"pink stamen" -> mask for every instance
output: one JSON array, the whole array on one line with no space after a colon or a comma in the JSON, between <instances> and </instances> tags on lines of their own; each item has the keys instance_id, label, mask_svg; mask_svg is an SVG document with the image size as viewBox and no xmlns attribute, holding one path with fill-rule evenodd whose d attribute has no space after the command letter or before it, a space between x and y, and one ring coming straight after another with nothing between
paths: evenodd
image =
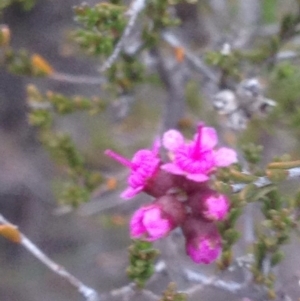
<instances>
[{"instance_id":1,"label":"pink stamen","mask_svg":"<svg viewBox=\"0 0 300 301\"><path fill-rule=\"evenodd\" d=\"M103 153L106 155L117 161L124 166L125 166L131 169L135 169L135 167L133 163L129 160L112 151L113 150L107 150Z\"/></svg>"},{"instance_id":2,"label":"pink stamen","mask_svg":"<svg viewBox=\"0 0 300 301\"><path fill-rule=\"evenodd\" d=\"M203 123L200 123L197 128L197 138L195 142L194 152L193 153L193 157L196 159L198 159L201 154L201 136L203 125L204 127Z\"/></svg>"}]
</instances>

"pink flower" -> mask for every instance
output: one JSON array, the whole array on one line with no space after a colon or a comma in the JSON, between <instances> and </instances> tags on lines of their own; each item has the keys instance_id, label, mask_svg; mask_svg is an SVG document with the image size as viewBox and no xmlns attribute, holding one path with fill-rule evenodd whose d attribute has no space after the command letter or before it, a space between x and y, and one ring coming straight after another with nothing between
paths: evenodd
<instances>
[{"instance_id":1,"label":"pink flower","mask_svg":"<svg viewBox=\"0 0 300 301\"><path fill-rule=\"evenodd\" d=\"M198 182L203 182L209 180L209 174L217 167L223 167L228 166L233 163L237 162L237 156L234 150L227 148L214 149L217 144L218 140L216 132L214 128L204 126L204 124L200 124L198 127L198 133L195 135L194 140L188 143L184 143L181 133L174 130L171 130L165 133L163 140L163 144L165 148L172 152L171 163L167 163L161 166L162 169L176 175L183 175L188 179Z\"/></svg>"},{"instance_id":2,"label":"pink flower","mask_svg":"<svg viewBox=\"0 0 300 301\"><path fill-rule=\"evenodd\" d=\"M135 212L130 222L130 229L131 237L137 239L142 238L148 241L153 241L161 238L165 236L172 230L184 222L186 217L185 208L182 203L178 201L176 197L169 195L168 195L158 198L150 205L142 207Z\"/></svg>"},{"instance_id":3,"label":"pink flower","mask_svg":"<svg viewBox=\"0 0 300 301\"><path fill-rule=\"evenodd\" d=\"M147 186L147 181L153 177L153 176L159 169L160 160L158 156L159 143L157 142L154 146L153 150L149 150L145 149L140 150L135 153L131 161L125 158L110 150L106 150L105 153L107 155L119 162L123 165L131 169L130 175L128 179L128 183L129 187L121 194L121 197L125 199L129 199L133 197L142 191Z\"/></svg>"},{"instance_id":4,"label":"pink flower","mask_svg":"<svg viewBox=\"0 0 300 301\"><path fill-rule=\"evenodd\" d=\"M205 218L212 221L220 221L224 219L227 215L229 208L229 202L226 196L221 194L219 195L212 194L208 194L203 197L203 209L202 213Z\"/></svg>"},{"instance_id":5,"label":"pink flower","mask_svg":"<svg viewBox=\"0 0 300 301\"><path fill-rule=\"evenodd\" d=\"M187 255L191 257L191 258L195 263L204 264L209 264L216 260L219 256L221 252L221 239L219 235L205 235L194 238L193 240L189 240L186 245L186 249Z\"/></svg>"},{"instance_id":6,"label":"pink flower","mask_svg":"<svg viewBox=\"0 0 300 301\"><path fill-rule=\"evenodd\" d=\"M224 195L218 193L210 189L206 188L204 191L192 194L189 198L188 202L192 210L193 214L198 215L209 221L219 221L224 220L229 210L229 202L228 198Z\"/></svg>"},{"instance_id":7,"label":"pink flower","mask_svg":"<svg viewBox=\"0 0 300 301\"><path fill-rule=\"evenodd\" d=\"M148 241L154 241L163 237L167 235L173 228L171 220L163 217L163 214L160 206L156 204L152 204L144 207L142 207L135 212L130 222L130 232L131 238L137 239L142 238Z\"/></svg>"},{"instance_id":8,"label":"pink flower","mask_svg":"<svg viewBox=\"0 0 300 301\"><path fill-rule=\"evenodd\" d=\"M220 254L222 249L221 242L221 237L219 233L215 224L202 221L198 219L192 218L188 218L186 222L182 228L184 234L186 238L186 249L187 255L191 257L194 262L199 263L208 264L214 261L218 258Z\"/></svg>"}]
</instances>

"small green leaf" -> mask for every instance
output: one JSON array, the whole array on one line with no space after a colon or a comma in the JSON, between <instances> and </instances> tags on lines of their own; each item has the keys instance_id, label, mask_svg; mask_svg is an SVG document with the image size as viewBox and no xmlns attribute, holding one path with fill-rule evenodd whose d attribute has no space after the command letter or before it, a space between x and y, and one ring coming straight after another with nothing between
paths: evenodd
<instances>
[{"instance_id":1,"label":"small green leaf","mask_svg":"<svg viewBox=\"0 0 300 301\"><path fill-rule=\"evenodd\" d=\"M226 230L223 236L223 237L227 242L228 244L232 245L238 241L241 235L242 234L238 231L234 229L230 229Z\"/></svg>"},{"instance_id":2,"label":"small green leaf","mask_svg":"<svg viewBox=\"0 0 300 301\"><path fill-rule=\"evenodd\" d=\"M241 199L247 202L252 202L257 192L257 188L258 189L254 184L248 184L239 194L239 195Z\"/></svg>"},{"instance_id":3,"label":"small green leaf","mask_svg":"<svg viewBox=\"0 0 300 301\"><path fill-rule=\"evenodd\" d=\"M242 212L242 209L240 208L232 208L229 213L227 217L227 221L228 221L230 225L234 225L240 216Z\"/></svg>"},{"instance_id":4,"label":"small green leaf","mask_svg":"<svg viewBox=\"0 0 300 301\"><path fill-rule=\"evenodd\" d=\"M271 258L271 265L274 266L278 264L283 260L285 256L283 252L279 250L273 254Z\"/></svg>"}]
</instances>

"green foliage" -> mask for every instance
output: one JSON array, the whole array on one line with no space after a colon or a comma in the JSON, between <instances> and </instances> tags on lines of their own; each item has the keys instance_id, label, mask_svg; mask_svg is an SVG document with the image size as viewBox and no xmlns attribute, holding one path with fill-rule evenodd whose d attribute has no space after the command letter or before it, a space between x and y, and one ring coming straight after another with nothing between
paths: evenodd
<instances>
[{"instance_id":1,"label":"green foliage","mask_svg":"<svg viewBox=\"0 0 300 301\"><path fill-rule=\"evenodd\" d=\"M279 264L284 259L284 253L280 249L282 245L288 242L291 231L294 226L292 215L293 210L281 196L278 190L273 189L272 191L267 194L261 199L262 203L262 211L266 219L262 223L262 227L258 238L254 245L254 252L255 262L252 269L254 276L256 282L264 285L269 294L271 289L273 291L275 278L271 268ZM268 261L270 262L270 269L266 271L265 267Z\"/></svg>"},{"instance_id":2,"label":"green foliage","mask_svg":"<svg viewBox=\"0 0 300 301\"><path fill-rule=\"evenodd\" d=\"M85 161L83 157L79 152L73 142L70 136L66 134L56 133L49 130L45 130L40 133L40 138L42 143L59 165L64 167L68 175L68 180L62 184L62 190L59 198L60 202L71 205L75 207L79 206L80 204L89 200L93 191L103 182L103 178L99 172L88 170L85 166Z\"/></svg>"},{"instance_id":3,"label":"green foliage","mask_svg":"<svg viewBox=\"0 0 300 301\"><path fill-rule=\"evenodd\" d=\"M265 23L272 23L276 22L276 6L278 2L278 0L263 0L262 3L262 18Z\"/></svg>"},{"instance_id":4,"label":"green foliage","mask_svg":"<svg viewBox=\"0 0 300 301\"><path fill-rule=\"evenodd\" d=\"M261 64L265 65L271 71L276 65L276 55L290 39L299 34L298 26L300 22L300 15L298 11L296 14L291 13L284 16L281 21L280 25L280 29L278 33L271 36L267 39L265 39L259 43L256 47L250 50L239 52L240 57L243 58L253 64L253 63L261 66ZM264 5L271 5L272 1L264 1ZM267 8L265 10L267 13ZM273 11L269 10L268 12Z\"/></svg>"},{"instance_id":5,"label":"green foliage","mask_svg":"<svg viewBox=\"0 0 300 301\"><path fill-rule=\"evenodd\" d=\"M75 41L90 55L98 55L106 57L111 54L116 44L126 25L126 18L124 13L126 8L127 7L116 4L103 2L91 7L87 4L83 4L74 8L75 16L75 20L82 25L83 28L75 30L74 37Z\"/></svg>"},{"instance_id":6,"label":"green foliage","mask_svg":"<svg viewBox=\"0 0 300 301\"><path fill-rule=\"evenodd\" d=\"M127 269L127 273L129 278L134 281L139 288L143 288L148 279L153 275L154 271L154 262L159 253L158 250L154 249L151 243L149 242L138 240L134 240L129 248L129 259L130 261L129 266Z\"/></svg>"},{"instance_id":7,"label":"green foliage","mask_svg":"<svg viewBox=\"0 0 300 301\"><path fill-rule=\"evenodd\" d=\"M0 3L0 10L1 10L5 8L14 3L18 3L21 4L24 10L28 10L32 9L35 4L37 0L1 0Z\"/></svg>"},{"instance_id":8,"label":"green foliage","mask_svg":"<svg viewBox=\"0 0 300 301\"><path fill-rule=\"evenodd\" d=\"M244 157L246 161L250 164L256 165L256 164L260 162L263 149L263 147L255 144L251 142L241 146L241 149L243 152Z\"/></svg>"},{"instance_id":9,"label":"green foliage","mask_svg":"<svg viewBox=\"0 0 300 301\"><path fill-rule=\"evenodd\" d=\"M300 21L300 17L299 14L286 14L282 19L279 34L279 36L282 41L288 39L292 37L296 34L298 33L297 26L298 25Z\"/></svg>"},{"instance_id":10,"label":"green foliage","mask_svg":"<svg viewBox=\"0 0 300 301\"><path fill-rule=\"evenodd\" d=\"M150 0L147 6L145 15L146 14L149 18L151 18L153 22L153 31L160 29L160 30L170 26L174 26L179 24L179 20L171 16L169 6L177 4L182 1L158 0Z\"/></svg>"},{"instance_id":11,"label":"green foliage","mask_svg":"<svg viewBox=\"0 0 300 301\"><path fill-rule=\"evenodd\" d=\"M52 135L48 131L47 136L45 132L46 137L42 137L44 143L47 143L47 147L52 154L55 159L57 159L60 164L65 164L71 168L76 173L82 173L82 170L84 162L83 158L75 147L69 135L63 134Z\"/></svg>"},{"instance_id":12,"label":"green foliage","mask_svg":"<svg viewBox=\"0 0 300 301\"><path fill-rule=\"evenodd\" d=\"M7 51L6 52L5 63L6 63L8 67L10 72L11 72L18 75L33 75L34 71L31 62L29 53L25 50L15 51L11 49Z\"/></svg>"},{"instance_id":13,"label":"green foliage","mask_svg":"<svg viewBox=\"0 0 300 301\"><path fill-rule=\"evenodd\" d=\"M247 202L251 202L255 195L257 191L257 187L252 183L249 183L241 190L239 194L239 198L243 201L249 203Z\"/></svg>"},{"instance_id":14,"label":"green foliage","mask_svg":"<svg viewBox=\"0 0 300 301\"><path fill-rule=\"evenodd\" d=\"M300 111L299 107L300 93L300 88L299 84L300 78L300 72L298 66L289 62L282 62L277 65L274 69L271 75L270 90L270 96L276 95L276 100L278 104L278 108L275 117L283 122L292 129L298 134L300 129Z\"/></svg>"},{"instance_id":15,"label":"green foliage","mask_svg":"<svg viewBox=\"0 0 300 301\"><path fill-rule=\"evenodd\" d=\"M51 114L48 109L40 109L30 113L28 117L28 120L31 125L43 128L47 128L51 127L52 123L52 118Z\"/></svg>"},{"instance_id":16,"label":"green foliage","mask_svg":"<svg viewBox=\"0 0 300 301\"><path fill-rule=\"evenodd\" d=\"M43 57L38 54L30 54L26 49L17 50L13 49L10 44L11 35L9 27L5 25L0 25L0 54L1 52L0 66L4 65L3 66L10 72L17 75L27 76L40 77L50 76L55 71L52 67Z\"/></svg>"},{"instance_id":17,"label":"green foliage","mask_svg":"<svg viewBox=\"0 0 300 301\"><path fill-rule=\"evenodd\" d=\"M245 206L246 202L240 199L237 195L223 189L220 191L220 187L214 187L218 191L227 195L230 200L230 208L225 220L218 222L217 227L218 225L219 232L222 238L222 254L218 262L218 267L223 270L227 268L232 262L232 248L234 244L238 241L240 237L240 233L235 228L236 223L243 212L243 207Z\"/></svg>"},{"instance_id":18,"label":"green foliage","mask_svg":"<svg viewBox=\"0 0 300 301\"><path fill-rule=\"evenodd\" d=\"M99 99L90 100L84 97L79 97L69 98L57 93L49 92L44 96L32 85L28 87L28 103L32 109L29 115L29 122L33 125L39 127L39 137L44 146L59 165L63 167L68 176L68 180L61 185L61 193L59 197L60 201L76 207L82 203L89 200L92 192L103 182L103 178L99 172L87 169L84 157L80 153L69 135L64 133L56 132L52 129L54 121L54 114L64 115L84 110L91 113L102 111L106 105Z\"/></svg>"},{"instance_id":19,"label":"green foliage","mask_svg":"<svg viewBox=\"0 0 300 301\"><path fill-rule=\"evenodd\" d=\"M40 56L36 54L30 54L27 50L23 49L17 51L7 46L4 50L4 58L0 65L3 64L8 70L10 72L17 75L37 77L42 77L49 76L53 71L52 67L48 64L49 63ZM1 47L1 42L0 45Z\"/></svg>"},{"instance_id":20,"label":"green foliage","mask_svg":"<svg viewBox=\"0 0 300 301\"><path fill-rule=\"evenodd\" d=\"M219 87L222 89L227 87L227 83L229 79L233 79L234 80L239 81L242 79L241 74L240 67L241 69L240 63L241 61L239 52L230 50L230 52L225 54L219 51L210 51L206 53L205 58L206 63L217 68L221 71L221 76L219 84Z\"/></svg>"},{"instance_id":21,"label":"green foliage","mask_svg":"<svg viewBox=\"0 0 300 301\"><path fill-rule=\"evenodd\" d=\"M130 93L134 89L136 85L144 81L144 66L134 57L125 54L121 55L121 60L116 63L106 72L107 74L108 82L106 86L110 91L116 93L120 95Z\"/></svg>"},{"instance_id":22,"label":"green foliage","mask_svg":"<svg viewBox=\"0 0 300 301\"><path fill-rule=\"evenodd\" d=\"M61 115L65 115L74 113L80 111L86 111L90 114L95 114L103 111L107 108L107 103L102 99L98 97L89 98L80 96L68 97L62 94L49 91L44 95L40 93L36 87L30 84L27 89L28 97L27 101L32 110L29 114L29 119L32 120L32 125L40 126L34 122L35 116L39 116L40 112L50 112Z\"/></svg>"},{"instance_id":23,"label":"green foliage","mask_svg":"<svg viewBox=\"0 0 300 301\"><path fill-rule=\"evenodd\" d=\"M259 178L255 175L259 172L254 167L259 163L261 155L262 147L251 144L243 146L244 154L247 162L252 166L252 173L247 174L241 173L238 165L219 171L218 176L218 180L228 182L232 184L239 183L246 183L245 187L237 194L230 194L228 190L222 188L225 183L214 186L218 191L227 194L230 198L230 209L225 220L217 224L222 238L223 251L218 263L219 269L225 269L232 263L232 247L237 242L240 237L240 233L236 228L236 223L243 212L243 209L248 203L262 201L262 211L267 219L262 224L271 233L260 232L258 241L254 245L255 264L253 268L256 281L261 281L271 289L274 282L270 282L269 276L263 276L263 263L266 258L271 258L272 265L278 264L282 258L279 246L288 241L289 233L293 226L293 222L291 219L291 211L286 208L286 203L280 198L276 185L269 185L259 188L254 182ZM280 164L285 164L286 168L294 167L295 162L287 161L288 157L278 158ZM268 164L268 168L274 164L278 164L278 162ZM273 172L278 173L278 169L272 169ZM281 178L277 181L281 181L285 178ZM286 173L284 169L280 171Z\"/></svg>"},{"instance_id":24,"label":"green foliage","mask_svg":"<svg viewBox=\"0 0 300 301\"><path fill-rule=\"evenodd\" d=\"M93 114L104 111L106 102L98 98L91 100L84 97L67 97L61 94L50 92L43 95L34 87L30 87L28 91L29 98L28 102L31 108L28 119L32 125L39 127L41 141L58 163L62 165L69 176L69 180L62 184L62 194L61 199L75 206L89 199L91 191L103 180L98 173L94 177L86 168L84 158L77 150L69 135L52 131L56 115L63 115L70 114L83 110ZM121 5L121 1L108 1L91 6L84 4L74 7L75 20L82 26L74 32L74 39L88 54L101 57L104 61L110 55L120 38L129 20L126 14L127 7ZM138 61L138 53L133 56L121 52L118 60L106 71L107 79L106 87L117 97L133 92L136 84L141 83L145 78L142 64ZM155 43L159 42L159 31L168 26L172 26L178 23L170 13L169 7L178 3L180 1L148 1L144 14L146 25L143 30L144 34L156 36ZM6 64L13 73L25 75L51 75L54 71L49 64L40 57L35 56L34 58L24 51L17 52L9 48L6 52ZM137 52L150 45L146 38L143 47ZM95 179L90 183L90 178Z\"/></svg>"},{"instance_id":25,"label":"green foliage","mask_svg":"<svg viewBox=\"0 0 300 301\"><path fill-rule=\"evenodd\" d=\"M144 48L150 49L158 44L160 40L160 31L167 27L179 25L180 22L178 18L172 16L171 11L169 7L184 1L178 0L149 0L144 13L147 18L144 23L144 26L142 30L142 36L144 43Z\"/></svg>"}]
</instances>

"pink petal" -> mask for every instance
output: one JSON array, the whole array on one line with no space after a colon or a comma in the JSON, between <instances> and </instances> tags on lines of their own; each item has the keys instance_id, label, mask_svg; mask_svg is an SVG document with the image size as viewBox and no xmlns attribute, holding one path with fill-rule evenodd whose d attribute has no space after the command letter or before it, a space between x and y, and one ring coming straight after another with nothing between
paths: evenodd
<instances>
[{"instance_id":1,"label":"pink petal","mask_svg":"<svg viewBox=\"0 0 300 301\"><path fill-rule=\"evenodd\" d=\"M131 224L130 227L130 237L133 238L140 238L143 234L147 233L146 232L145 228L138 224Z\"/></svg>"},{"instance_id":2,"label":"pink petal","mask_svg":"<svg viewBox=\"0 0 300 301\"><path fill-rule=\"evenodd\" d=\"M162 141L164 147L169 150L171 151L175 151L179 147L184 144L184 138L180 132L176 130L170 130L165 133L164 133Z\"/></svg>"},{"instance_id":3,"label":"pink petal","mask_svg":"<svg viewBox=\"0 0 300 301\"><path fill-rule=\"evenodd\" d=\"M169 232L171 228L168 220L162 218L161 215L161 209L157 208L151 208L153 209L149 209L145 214L143 220L143 224L149 236L149 239L154 240L158 239L162 237Z\"/></svg>"},{"instance_id":4,"label":"pink petal","mask_svg":"<svg viewBox=\"0 0 300 301\"><path fill-rule=\"evenodd\" d=\"M149 226L147 229L147 231L149 235L149 237L151 237L155 240L160 238L167 234L170 230L171 229L170 224L168 220L162 220L158 222L157 223L157 224Z\"/></svg>"},{"instance_id":5,"label":"pink petal","mask_svg":"<svg viewBox=\"0 0 300 301\"><path fill-rule=\"evenodd\" d=\"M145 226L147 227L148 226L152 223L157 221L161 219L161 212L160 207L153 205L148 207L147 206L147 210L145 210L145 213L143 221Z\"/></svg>"},{"instance_id":6,"label":"pink petal","mask_svg":"<svg viewBox=\"0 0 300 301\"><path fill-rule=\"evenodd\" d=\"M219 237L215 237L208 235L209 236L199 237L193 241L188 242L186 246L186 249L187 253L191 258L194 262L201 264L209 264L217 259L221 252L221 241Z\"/></svg>"},{"instance_id":7,"label":"pink petal","mask_svg":"<svg viewBox=\"0 0 300 301\"><path fill-rule=\"evenodd\" d=\"M138 151L134 154L134 155L131 162L134 164L138 165L143 164L143 163L145 160L149 160L149 158L155 158L155 154L150 150L146 149L142 149Z\"/></svg>"},{"instance_id":8,"label":"pink petal","mask_svg":"<svg viewBox=\"0 0 300 301\"><path fill-rule=\"evenodd\" d=\"M237 162L237 154L234 150L229 148L224 147L219 149L215 152L215 162L216 166L223 167L225 167Z\"/></svg>"},{"instance_id":9,"label":"pink petal","mask_svg":"<svg viewBox=\"0 0 300 301\"><path fill-rule=\"evenodd\" d=\"M209 264L217 259L220 254L221 250L222 249L218 246L212 247L210 246L210 242L206 240L202 240L204 241L199 242L198 249L190 247L188 249L188 253L194 262L198 263Z\"/></svg>"},{"instance_id":10,"label":"pink petal","mask_svg":"<svg viewBox=\"0 0 300 301\"><path fill-rule=\"evenodd\" d=\"M203 174L188 174L186 177L186 178L196 182L204 182L210 179L209 178L207 175Z\"/></svg>"},{"instance_id":11,"label":"pink petal","mask_svg":"<svg viewBox=\"0 0 300 301\"><path fill-rule=\"evenodd\" d=\"M215 129L211 127L203 127L201 130L197 135L200 134L201 136L201 149L204 150L208 150L212 149L217 145L218 141L218 139L217 134Z\"/></svg>"},{"instance_id":12,"label":"pink petal","mask_svg":"<svg viewBox=\"0 0 300 301\"><path fill-rule=\"evenodd\" d=\"M207 197L203 200L206 206L206 210L203 213L206 218L213 220L223 220L226 216L228 212L229 208L229 202L226 196L225 195L221 195L217 196L212 195Z\"/></svg>"},{"instance_id":13,"label":"pink petal","mask_svg":"<svg viewBox=\"0 0 300 301\"><path fill-rule=\"evenodd\" d=\"M161 169L162 169L172 174L179 175L183 175L185 172L180 168L176 165L172 163L167 163L163 165L162 164Z\"/></svg>"},{"instance_id":14,"label":"pink petal","mask_svg":"<svg viewBox=\"0 0 300 301\"><path fill-rule=\"evenodd\" d=\"M140 208L134 213L130 221L130 236L133 238L138 238L146 232L146 230L142 222L144 213L144 208Z\"/></svg>"}]
</instances>

